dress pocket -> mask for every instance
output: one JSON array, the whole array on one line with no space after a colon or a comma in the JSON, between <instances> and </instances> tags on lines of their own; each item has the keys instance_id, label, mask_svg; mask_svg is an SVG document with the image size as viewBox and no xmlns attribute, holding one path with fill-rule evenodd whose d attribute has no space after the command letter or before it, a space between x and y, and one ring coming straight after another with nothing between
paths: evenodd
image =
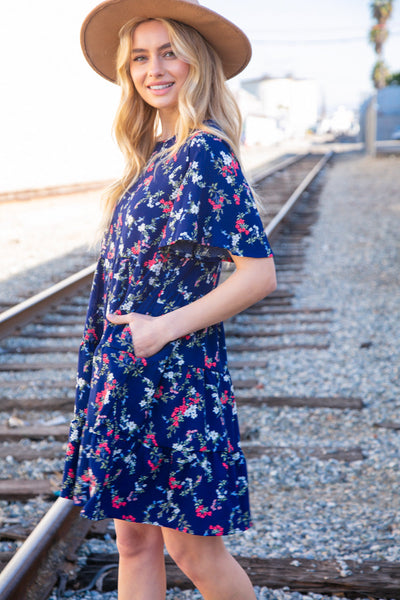
<instances>
[{"instance_id":1,"label":"dress pocket","mask_svg":"<svg viewBox=\"0 0 400 600\"><path fill-rule=\"evenodd\" d=\"M107 435L110 442L117 440L119 447L121 439L132 443L143 435L144 430L151 416L151 410L161 378L173 351L174 343L168 344L153 356L146 358L135 356L130 335L126 330L126 326L117 325L107 328L94 356L94 365L89 404L89 426L93 434L102 436Z\"/></svg>"}]
</instances>

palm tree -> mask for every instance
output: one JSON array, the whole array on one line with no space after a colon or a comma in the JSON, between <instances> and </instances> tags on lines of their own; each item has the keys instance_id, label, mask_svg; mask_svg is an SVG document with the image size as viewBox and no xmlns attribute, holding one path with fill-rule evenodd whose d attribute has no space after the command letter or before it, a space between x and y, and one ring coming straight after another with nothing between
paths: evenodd
<instances>
[{"instance_id":1,"label":"palm tree","mask_svg":"<svg viewBox=\"0 0 400 600\"><path fill-rule=\"evenodd\" d=\"M374 44L376 53L380 55L382 54L383 45L386 40L388 36L388 31L385 26L386 25L381 24L377 24L372 27L370 31L369 38L371 43Z\"/></svg>"},{"instance_id":2,"label":"palm tree","mask_svg":"<svg viewBox=\"0 0 400 600\"><path fill-rule=\"evenodd\" d=\"M390 73L384 62L378 60L375 64L372 70L372 79L374 83L375 88L379 90L383 88L388 84L388 80Z\"/></svg>"},{"instance_id":3,"label":"palm tree","mask_svg":"<svg viewBox=\"0 0 400 600\"><path fill-rule=\"evenodd\" d=\"M391 15L393 7L393 0L373 0L370 6L373 18L377 21L377 24L372 27L370 31L369 38L370 42L374 45L377 56L377 61L374 66L372 72L372 78L376 89L381 89L386 86L386 83L389 72L383 58L383 46L388 36L388 31L385 24Z\"/></svg>"},{"instance_id":4,"label":"palm tree","mask_svg":"<svg viewBox=\"0 0 400 600\"><path fill-rule=\"evenodd\" d=\"M384 24L390 18L393 8L392 4L393 4L392 0L375 0L371 5L373 19L374 18L377 20L379 24Z\"/></svg>"}]
</instances>

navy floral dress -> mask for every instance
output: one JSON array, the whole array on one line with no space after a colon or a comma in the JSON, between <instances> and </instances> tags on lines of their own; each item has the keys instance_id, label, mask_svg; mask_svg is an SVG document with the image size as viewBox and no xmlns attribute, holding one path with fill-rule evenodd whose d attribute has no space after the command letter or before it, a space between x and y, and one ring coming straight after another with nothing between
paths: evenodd
<instances>
[{"instance_id":1,"label":"navy floral dress","mask_svg":"<svg viewBox=\"0 0 400 600\"><path fill-rule=\"evenodd\" d=\"M95 520L113 518L168 527L198 535L224 535L247 529L250 525L246 464L240 445L236 405L228 368L223 326L218 324L177 339L149 358L135 357L129 326L110 324L105 317L107 311L122 314L134 312L155 316L172 311L208 293L217 285L222 260L231 260L230 254L251 257L268 257L271 251L252 197L236 158L227 144L219 138L204 132L195 132L171 160L159 155L171 145L172 141L157 144L147 169L118 203L108 232L105 236L93 283L83 339L80 347L75 412L71 426L61 495L82 506L82 515Z\"/></svg>"}]
</instances>

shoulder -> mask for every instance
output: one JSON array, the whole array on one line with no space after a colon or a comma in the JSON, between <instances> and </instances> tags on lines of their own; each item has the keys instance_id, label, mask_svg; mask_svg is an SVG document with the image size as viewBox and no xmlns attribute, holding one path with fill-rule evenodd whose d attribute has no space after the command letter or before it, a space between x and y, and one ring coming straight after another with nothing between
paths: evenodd
<instances>
[{"instance_id":1,"label":"shoulder","mask_svg":"<svg viewBox=\"0 0 400 600\"><path fill-rule=\"evenodd\" d=\"M231 149L227 142L217 135L203 130L199 130L194 132L189 136L187 140L186 145L189 150L211 152L225 152L232 153Z\"/></svg>"},{"instance_id":2,"label":"shoulder","mask_svg":"<svg viewBox=\"0 0 400 600\"><path fill-rule=\"evenodd\" d=\"M200 130L191 134L185 143L185 149L186 159L189 164L195 163L196 166L201 165L208 170L214 171L216 169L221 171L221 168L233 165L239 166L237 158L229 144L219 136L209 132Z\"/></svg>"}]
</instances>

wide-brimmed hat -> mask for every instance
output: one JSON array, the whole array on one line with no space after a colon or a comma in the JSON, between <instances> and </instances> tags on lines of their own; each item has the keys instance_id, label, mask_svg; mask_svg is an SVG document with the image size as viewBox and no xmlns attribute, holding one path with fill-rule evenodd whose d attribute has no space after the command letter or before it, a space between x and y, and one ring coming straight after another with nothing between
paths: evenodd
<instances>
[{"instance_id":1,"label":"wide-brimmed hat","mask_svg":"<svg viewBox=\"0 0 400 600\"><path fill-rule=\"evenodd\" d=\"M213 47L221 58L226 78L228 79L236 75L245 68L251 57L251 47L248 38L238 27L217 13L199 4L197 0L106 0L91 11L84 21L81 30L81 43L84 54L91 67L99 74L112 82L116 82L116 57L119 44L119 32L123 25L134 17L153 18L159 17L172 19L191 26L197 30Z\"/></svg>"}]
</instances>

